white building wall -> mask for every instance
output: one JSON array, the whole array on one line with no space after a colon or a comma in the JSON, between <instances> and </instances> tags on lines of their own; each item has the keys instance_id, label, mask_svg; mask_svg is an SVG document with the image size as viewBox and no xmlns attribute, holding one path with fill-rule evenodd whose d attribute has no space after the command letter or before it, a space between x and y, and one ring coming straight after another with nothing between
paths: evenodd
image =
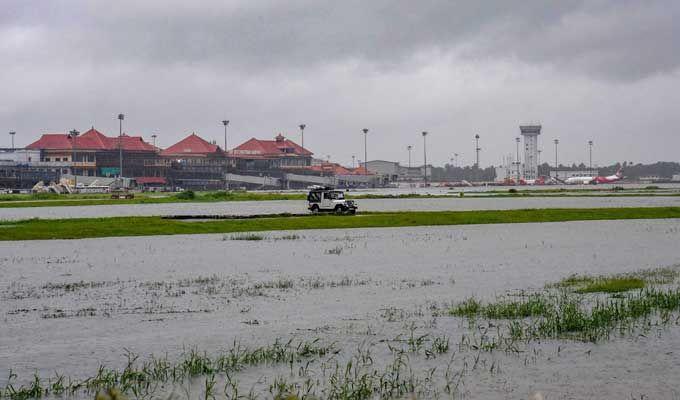
<instances>
[{"instance_id":1,"label":"white building wall","mask_svg":"<svg viewBox=\"0 0 680 400\"><path fill-rule=\"evenodd\" d=\"M525 179L536 179L538 176L538 135L540 135L541 129L541 125L528 125L526 126L520 126L520 130L524 140L524 164L523 175Z\"/></svg>"}]
</instances>

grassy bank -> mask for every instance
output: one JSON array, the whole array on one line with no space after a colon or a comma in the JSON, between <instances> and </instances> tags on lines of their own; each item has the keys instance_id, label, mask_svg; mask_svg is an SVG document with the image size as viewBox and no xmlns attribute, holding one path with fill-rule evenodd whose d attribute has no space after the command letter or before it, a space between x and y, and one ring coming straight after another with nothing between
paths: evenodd
<instances>
[{"instance_id":1,"label":"grassy bank","mask_svg":"<svg viewBox=\"0 0 680 400\"><path fill-rule=\"evenodd\" d=\"M44 220L37 219L0 222L0 240L72 239L102 237L188 234L222 233L314 229L335 229L453 225L478 224L553 222L588 220L648 219L680 218L680 207L660 207L658 208L614 208L568 209L496 210L473 211L365 213L355 216L320 215L298 216L282 216L241 219L198 221L193 222L155 217L128 217Z\"/></svg>"}]
</instances>

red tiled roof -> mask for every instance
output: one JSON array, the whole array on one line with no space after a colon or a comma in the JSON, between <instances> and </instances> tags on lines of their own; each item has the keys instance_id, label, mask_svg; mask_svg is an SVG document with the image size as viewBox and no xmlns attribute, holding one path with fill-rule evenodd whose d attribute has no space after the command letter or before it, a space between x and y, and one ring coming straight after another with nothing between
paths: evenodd
<instances>
[{"instance_id":1,"label":"red tiled roof","mask_svg":"<svg viewBox=\"0 0 680 400\"><path fill-rule=\"evenodd\" d=\"M261 140L253 138L240 145L229 152L230 156L244 158L267 158L287 156L290 157L311 156L313 153L279 134L274 140Z\"/></svg>"},{"instance_id":2,"label":"red tiled roof","mask_svg":"<svg viewBox=\"0 0 680 400\"><path fill-rule=\"evenodd\" d=\"M51 133L49 134L43 134L40 139L26 146L26 149L31 149L35 150L40 149L71 149L72 147L71 142L66 134L56 133Z\"/></svg>"},{"instance_id":3,"label":"red tiled roof","mask_svg":"<svg viewBox=\"0 0 680 400\"><path fill-rule=\"evenodd\" d=\"M211 154L219 154L223 153L220 147L205 140L194 133L192 134L161 152L161 156L205 156Z\"/></svg>"},{"instance_id":4,"label":"red tiled roof","mask_svg":"<svg viewBox=\"0 0 680 400\"><path fill-rule=\"evenodd\" d=\"M152 145L144 141L141 136L129 136L124 134L122 137L108 137L93 128L75 138L75 148L82 150L115 150L119 148L119 142L124 151L157 151ZM39 139L26 147L28 149L50 149L55 150L72 149L74 146L69 135L60 133L54 134L45 134Z\"/></svg>"}]
</instances>

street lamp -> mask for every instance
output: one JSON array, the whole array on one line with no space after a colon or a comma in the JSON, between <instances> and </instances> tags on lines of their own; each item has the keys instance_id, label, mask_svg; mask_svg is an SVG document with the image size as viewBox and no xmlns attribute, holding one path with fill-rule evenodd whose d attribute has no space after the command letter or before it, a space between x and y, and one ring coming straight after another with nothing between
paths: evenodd
<instances>
[{"instance_id":1,"label":"street lamp","mask_svg":"<svg viewBox=\"0 0 680 400\"><path fill-rule=\"evenodd\" d=\"M427 185L427 166L426 147L426 137L428 133L429 132L424 131L422 132L423 142L424 162L424 181L426 187Z\"/></svg>"},{"instance_id":2,"label":"street lamp","mask_svg":"<svg viewBox=\"0 0 680 400\"><path fill-rule=\"evenodd\" d=\"M559 139L554 139L555 151L555 168L557 171L558 167L558 149Z\"/></svg>"},{"instance_id":3,"label":"street lamp","mask_svg":"<svg viewBox=\"0 0 680 400\"><path fill-rule=\"evenodd\" d=\"M480 137L479 134L477 134L475 135L476 145L476 163L475 163L477 168L479 168L479 153L481 149L479 146L479 141Z\"/></svg>"},{"instance_id":4,"label":"street lamp","mask_svg":"<svg viewBox=\"0 0 680 400\"><path fill-rule=\"evenodd\" d=\"M365 128L361 130L364 134L365 143L364 160L365 175L368 175L367 164L367 134L369 130L370 129Z\"/></svg>"},{"instance_id":5,"label":"street lamp","mask_svg":"<svg viewBox=\"0 0 680 400\"><path fill-rule=\"evenodd\" d=\"M590 173L592 174L593 169L592 166L592 153L593 141L591 140L588 141L589 149L589 165Z\"/></svg>"},{"instance_id":6,"label":"street lamp","mask_svg":"<svg viewBox=\"0 0 680 400\"><path fill-rule=\"evenodd\" d=\"M152 141L154 148L156 148L156 142L157 134L153 134L151 135Z\"/></svg>"},{"instance_id":7,"label":"street lamp","mask_svg":"<svg viewBox=\"0 0 680 400\"><path fill-rule=\"evenodd\" d=\"M119 138L118 142L119 152L119 177L121 180L121 187L123 184L123 160L122 139L122 122L124 119L124 114L120 113L122 114L118 114L119 126Z\"/></svg>"},{"instance_id":8,"label":"street lamp","mask_svg":"<svg viewBox=\"0 0 680 400\"><path fill-rule=\"evenodd\" d=\"M300 124L299 126L301 133L301 147L304 148L304 129L306 128L306 124Z\"/></svg>"},{"instance_id":9,"label":"street lamp","mask_svg":"<svg viewBox=\"0 0 680 400\"><path fill-rule=\"evenodd\" d=\"M11 138L11 146L13 152L15 148L14 143L14 137L16 133L15 131L10 131L9 134Z\"/></svg>"},{"instance_id":10,"label":"street lamp","mask_svg":"<svg viewBox=\"0 0 680 400\"><path fill-rule=\"evenodd\" d=\"M77 190L77 175L75 171L75 166L76 156L75 158L76 150L76 139L80 132L74 129L70 131L68 136L71 140L72 147L71 166L72 166L71 171L73 175L74 179L74 190Z\"/></svg>"},{"instance_id":11,"label":"street lamp","mask_svg":"<svg viewBox=\"0 0 680 400\"><path fill-rule=\"evenodd\" d=\"M458 167L458 153L454 153L454 167Z\"/></svg>"},{"instance_id":12,"label":"street lamp","mask_svg":"<svg viewBox=\"0 0 680 400\"><path fill-rule=\"evenodd\" d=\"M352 168L356 168L356 166L355 162L356 156L354 155L352 155Z\"/></svg>"}]
</instances>

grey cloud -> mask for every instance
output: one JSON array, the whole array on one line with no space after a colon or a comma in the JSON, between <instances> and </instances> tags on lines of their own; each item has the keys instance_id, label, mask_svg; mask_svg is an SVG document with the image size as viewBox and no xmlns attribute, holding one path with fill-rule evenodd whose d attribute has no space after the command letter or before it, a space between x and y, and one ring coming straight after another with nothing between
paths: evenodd
<instances>
[{"instance_id":1,"label":"grey cloud","mask_svg":"<svg viewBox=\"0 0 680 400\"><path fill-rule=\"evenodd\" d=\"M147 0L106 2L59 3L47 2L16 2L12 14L17 25L31 25L46 28L42 44L46 54L68 63L75 59L97 65L109 63L135 63L157 67L168 64L197 64L256 72L282 68L304 69L350 59L373 63L382 68L398 68L416 52L434 48L445 52L452 51L469 58L512 57L531 63L543 63L598 77L621 79L640 79L648 75L676 69L680 62L680 46L675 38L680 36L680 25L673 22L680 17L680 3L671 1L632 2L615 0L588 2L572 0L549 2L535 0L494 2L414 1L312 1L227 3L219 1L184 2Z\"/></svg>"}]
</instances>

